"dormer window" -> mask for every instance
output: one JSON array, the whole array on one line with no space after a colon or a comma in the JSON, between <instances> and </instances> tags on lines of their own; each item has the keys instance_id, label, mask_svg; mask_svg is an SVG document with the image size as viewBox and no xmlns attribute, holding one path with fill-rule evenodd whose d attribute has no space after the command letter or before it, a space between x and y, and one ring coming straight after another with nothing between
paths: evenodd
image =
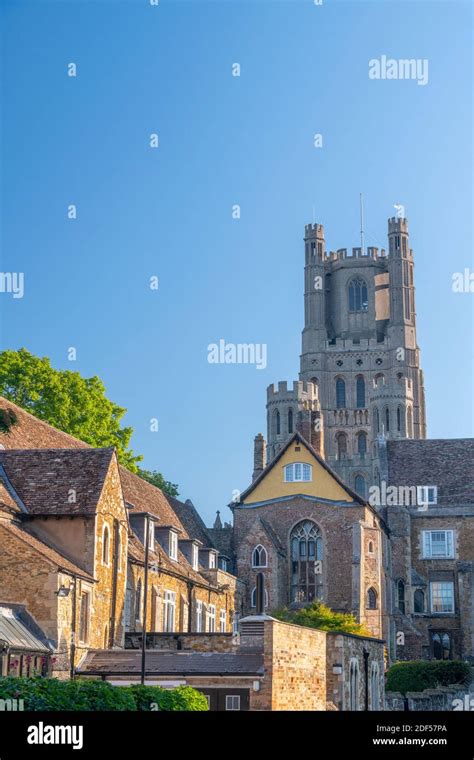
<instances>
[{"instance_id":1,"label":"dormer window","mask_svg":"<svg viewBox=\"0 0 474 760\"><path fill-rule=\"evenodd\" d=\"M169 552L168 552L170 559L174 560L178 560L178 536L174 531L170 531L169 534Z\"/></svg>"},{"instance_id":2,"label":"dormer window","mask_svg":"<svg viewBox=\"0 0 474 760\"><path fill-rule=\"evenodd\" d=\"M154 523L152 522L151 521L148 528L149 532L149 549L150 551L154 551L154 542L155 532Z\"/></svg>"},{"instance_id":3,"label":"dormer window","mask_svg":"<svg viewBox=\"0 0 474 760\"><path fill-rule=\"evenodd\" d=\"M209 568L211 569L215 569L216 567L216 555L214 552L210 552L209 555Z\"/></svg>"},{"instance_id":4,"label":"dormer window","mask_svg":"<svg viewBox=\"0 0 474 760\"><path fill-rule=\"evenodd\" d=\"M199 566L199 549L197 545L193 543L192 550L192 566L194 570L198 570Z\"/></svg>"},{"instance_id":5,"label":"dormer window","mask_svg":"<svg viewBox=\"0 0 474 760\"><path fill-rule=\"evenodd\" d=\"M300 481L308 482L312 481L312 466L308 464L296 462L285 466L284 471L284 481L287 482L302 482Z\"/></svg>"}]
</instances>

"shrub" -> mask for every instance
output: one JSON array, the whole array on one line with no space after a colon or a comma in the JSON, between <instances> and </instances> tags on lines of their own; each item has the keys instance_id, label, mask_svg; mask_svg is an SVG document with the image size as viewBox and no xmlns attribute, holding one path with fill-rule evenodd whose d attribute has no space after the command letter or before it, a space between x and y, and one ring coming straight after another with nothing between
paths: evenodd
<instances>
[{"instance_id":1,"label":"shrub","mask_svg":"<svg viewBox=\"0 0 474 760\"><path fill-rule=\"evenodd\" d=\"M15 699L24 701L25 710L32 711L125 711L150 710L152 702L157 705L157 709L167 711L203 711L208 709L206 697L191 687L181 687L169 690L151 686L133 686L129 687L113 686L109 683L99 680L79 679L71 681L62 681L52 678L34 678L2 677L0 681L0 699Z\"/></svg>"},{"instance_id":2,"label":"shrub","mask_svg":"<svg viewBox=\"0 0 474 760\"><path fill-rule=\"evenodd\" d=\"M387 671L386 691L396 691L405 694L410 691L419 691L458 684L468 684L470 679L471 671L469 664L461 661L449 661L436 660L432 661L410 661L396 663Z\"/></svg>"},{"instance_id":3,"label":"shrub","mask_svg":"<svg viewBox=\"0 0 474 760\"><path fill-rule=\"evenodd\" d=\"M348 613L339 613L335 612L322 603L316 600L306 607L294 610L285 608L271 612L273 616L281 621L318 629L328 631L333 631L349 633L366 636L370 635L367 629L362 625L358 623L353 615Z\"/></svg>"}]
</instances>

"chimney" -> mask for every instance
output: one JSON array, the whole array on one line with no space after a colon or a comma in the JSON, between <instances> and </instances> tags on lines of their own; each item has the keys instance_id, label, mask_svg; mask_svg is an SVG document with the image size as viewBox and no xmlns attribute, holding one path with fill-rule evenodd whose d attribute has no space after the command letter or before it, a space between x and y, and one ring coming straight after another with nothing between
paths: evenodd
<instances>
[{"instance_id":1,"label":"chimney","mask_svg":"<svg viewBox=\"0 0 474 760\"><path fill-rule=\"evenodd\" d=\"M266 452L266 442L262 433L260 433L255 436L254 443L254 469L252 479L254 482L263 471L265 466Z\"/></svg>"}]
</instances>

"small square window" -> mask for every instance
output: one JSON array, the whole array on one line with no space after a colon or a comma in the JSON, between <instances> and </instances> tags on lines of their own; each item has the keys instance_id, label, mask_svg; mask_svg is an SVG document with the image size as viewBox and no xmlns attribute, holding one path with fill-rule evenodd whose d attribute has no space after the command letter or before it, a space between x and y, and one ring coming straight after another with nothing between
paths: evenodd
<instances>
[{"instance_id":1,"label":"small square window","mask_svg":"<svg viewBox=\"0 0 474 760\"><path fill-rule=\"evenodd\" d=\"M240 695L226 695L226 711L240 711Z\"/></svg>"}]
</instances>

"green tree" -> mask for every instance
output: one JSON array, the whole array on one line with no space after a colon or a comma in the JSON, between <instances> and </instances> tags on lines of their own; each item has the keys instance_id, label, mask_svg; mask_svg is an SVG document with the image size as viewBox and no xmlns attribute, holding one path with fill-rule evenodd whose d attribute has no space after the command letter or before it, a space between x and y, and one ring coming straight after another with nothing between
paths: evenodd
<instances>
[{"instance_id":1,"label":"green tree","mask_svg":"<svg viewBox=\"0 0 474 760\"><path fill-rule=\"evenodd\" d=\"M179 496L178 485L166 480L165 479L162 474L155 470L151 471L146 469L138 468L138 473L140 477L158 488L171 497Z\"/></svg>"},{"instance_id":2,"label":"green tree","mask_svg":"<svg viewBox=\"0 0 474 760\"><path fill-rule=\"evenodd\" d=\"M328 631L333 631L349 633L365 636L370 635L368 631L363 625L358 623L353 615L348 613L339 613L332 610L327 606L316 600L306 607L293 610L285 608L272 612L273 616L281 621Z\"/></svg>"},{"instance_id":3,"label":"green tree","mask_svg":"<svg viewBox=\"0 0 474 760\"><path fill-rule=\"evenodd\" d=\"M134 453L128 446L134 429L130 427L121 427L121 419L127 410L109 400L105 394L105 386L98 377L84 378L77 372L54 369L47 357L40 358L22 348L17 351L7 350L0 353L0 394L32 414L59 429L95 447L115 447L119 461L130 470L172 496L178 495L177 485L165 480L159 472L139 469L138 463L144 458ZM5 429L15 421L1 418L0 428Z\"/></svg>"}]
</instances>

